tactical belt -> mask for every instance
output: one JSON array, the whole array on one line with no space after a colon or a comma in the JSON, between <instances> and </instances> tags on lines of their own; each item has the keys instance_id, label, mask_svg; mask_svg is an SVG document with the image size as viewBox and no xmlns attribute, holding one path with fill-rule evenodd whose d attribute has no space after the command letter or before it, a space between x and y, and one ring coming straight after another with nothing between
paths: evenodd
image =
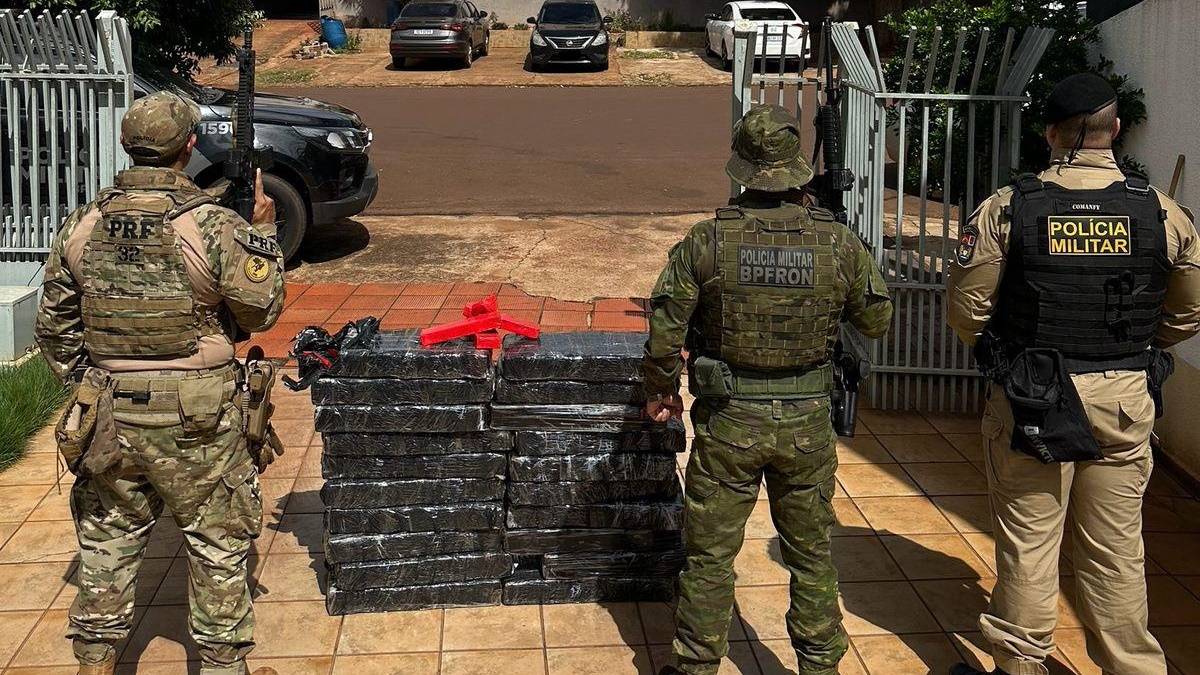
<instances>
[{"instance_id":1,"label":"tactical belt","mask_svg":"<svg viewBox=\"0 0 1200 675\"><path fill-rule=\"evenodd\" d=\"M240 376L241 370L237 363L231 363L220 367L192 370L173 370L141 371L110 374L114 399L125 399L134 403L147 405L147 411L174 409L178 407L177 395L181 382L199 378L220 375L222 383L236 382Z\"/></svg>"},{"instance_id":2,"label":"tactical belt","mask_svg":"<svg viewBox=\"0 0 1200 675\"><path fill-rule=\"evenodd\" d=\"M808 369L793 371L755 371L732 368L731 393L732 398L758 400L776 400L814 398L828 395L833 387L833 379L832 366L828 363Z\"/></svg>"},{"instance_id":3,"label":"tactical belt","mask_svg":"<svg viewBox=\"0 0 1200 675\"><path fill-rule=\"evenodd\" d=\"M1112 371L1144 371L1149 369L1154 356L1150 350L1133 355L1111 359L1084 359L1064 357L1063 361L1066 371L1071 374L1082 374Z\"/></svg>"}]
</instances>

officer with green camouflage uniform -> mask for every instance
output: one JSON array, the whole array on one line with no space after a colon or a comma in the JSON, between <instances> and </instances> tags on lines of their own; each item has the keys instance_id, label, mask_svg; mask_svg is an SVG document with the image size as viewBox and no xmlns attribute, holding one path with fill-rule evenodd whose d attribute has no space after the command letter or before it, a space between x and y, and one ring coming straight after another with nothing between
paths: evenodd
<instances>
[{"instance_id":1,"label":"officer with green camouflage uniform","mask_svg":"<svg viewBox=\"0 0 1200 675\"><path fill-rule=\"evenodd\" d=\"M695 226L673 250L653 292L650 331L643 368L650 417L663 421L683 413L680 395L681 351L687 345L689 388L698 398L691 412L696 436L686 473L685 504L686 567L681 574L674 649L676 665L662 672L713 675L728 650L727 636L734 602L734 563L764 475L784 563L791 573L791 606L785 618L802 673L834 673L848 646L837 601L837 578L830 551L837 446L831 420L831 351L841 321L846 321L871 338L885 333L893 310L884 281L862 242L826 210L801 206L798 192L814 175L803 156L797 120L779 106L757 106L736 125L727 173L747 190L727 208Z\"/></svg>"},{"instance_id":2,"label":"officer with green camouflage uniform","mask_svg":"<svg viewBox=\"0 0 1200 675\"><path fill-rule=\"evenodd\" d=\"M262 503L255 460L243 436L239 366L234 358L234 331L263 331L275 323L284 301L282 259L274 237L274 206L258 186L253 226L217 204L182 172L197 141L193 131L200 118L196 104L165 91L135 101L122 122L122 142L134 163L91 203L71 214L57 235L48 260L36 333L42 352L59 379L81 382L56 432L66 464L77 477L70 499L80 545L79 592L71 611L69 632L82 675L111 675L115 666L115 644L127 636L132 624L136 576L153 528L165 506L183 534L189 565L190 632L200 648L202 674L244 675L246 654L252 649L253 617L246 568L252 541L261 531Z\"/></svg>"}]
</instances>

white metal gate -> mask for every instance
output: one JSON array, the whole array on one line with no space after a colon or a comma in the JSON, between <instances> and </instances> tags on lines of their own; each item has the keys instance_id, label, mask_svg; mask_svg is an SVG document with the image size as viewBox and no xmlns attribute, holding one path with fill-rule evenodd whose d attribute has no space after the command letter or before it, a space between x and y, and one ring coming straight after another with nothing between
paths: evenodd
<instances>
[{"instance_id":1,"label":"white metal gate","mask_svg":"<svg viewBox=\"0 0 1200 675\"><path fill-rule=\"evenodd\" d=\"M120 121L132 100L132 61L128 23L111 11L100 12L95 22L88 14L46 13L36 16L31 11L0 10L0 145L4 175L0 179L0 260L6 269L36 268L44 258L63 219L74 209L90 200L98 190L111 184L115 173L127 165L127 157L120 147Z\"/></svg>"},{"instance_id":2,"label":"white metal gate","mask_svg":"<svg viewBox=\"0 0 1200 675\"><path fill-rule=\"evenodd\" d=\"M995 41L986 28L968 53L966 29L954 32L952 53L941 55L944 36L940 26L931 35L929 60L915 63L913 53L919 37L911 32L901 38L902 51L892 63L881 58L873 28L842 23L833 25L832 38L842 92L842 116L846 165L856 178L846 197L849 227L867 241L887 281L897 308L889 334L868 347L873 369L867 392L871 403L878 408L976 411L981 404L983 385L969 351L946 324L945 295L948 267L957 243L959 223L990 193L1006 182L1019 163L1021 107L1029 100L1023 93L1052 37L1053 30L1032 27L1019 37L1011 28ZM790 75L768 74L749 58L759 37L752 32L735 34L734 114L739 116L753 101L753 90L777 86L779 103L797 102L793 109L802 117L806 98L819 98L823 73ZM989 62L997 67L994 92L980 91ZM933 125L945 131L942 147L934 147L931 135ZM934 74L948 62L948 77L941 81ZM926 75L914 86L912 74L921 71Z\"/></svg>"}]
</instances>

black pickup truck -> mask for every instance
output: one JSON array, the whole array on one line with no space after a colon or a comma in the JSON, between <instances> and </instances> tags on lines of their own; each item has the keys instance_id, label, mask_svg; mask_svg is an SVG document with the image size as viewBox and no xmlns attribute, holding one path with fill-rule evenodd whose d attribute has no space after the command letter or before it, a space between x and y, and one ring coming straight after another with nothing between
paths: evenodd
<instances>
[{"instance_id":1,"label":"black pickup truck","mask_svg":"<svg viewBox=\"0 0 1200 675\"><path fill-rule=\"evenodd\" d=\"M329 224L361 213L375 197L378 189L378 175L368 155L373 133L352 110L312 99L260 93L255 98L255 146L273 148L274 164L264 176L264 190L276 202L278 238L287 258L295 256L310 224ZM196 151L186 170L201 187L208 187L221 180L232 139L231 106L235 92L196 85L163 73L143 71L134 77L135 97L167 89L193 99L201 109L202 119L197 129L198 141Z\"/></svg>"}]
</instances>

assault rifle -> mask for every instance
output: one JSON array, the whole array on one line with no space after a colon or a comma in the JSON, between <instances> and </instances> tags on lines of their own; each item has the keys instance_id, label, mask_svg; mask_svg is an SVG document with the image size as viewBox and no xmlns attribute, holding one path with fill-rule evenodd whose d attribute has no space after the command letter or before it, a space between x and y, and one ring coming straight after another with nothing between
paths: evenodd
<instances>
[{"instance_id":1,"label":"assault rifle","mask_svg":"<svg viewBox=\"0 0 1200 675\"><path fill-rule=\"evenodd\" d=\"M814 121L816 132L812 163L815 167L819 156L822 161L822 173L814 178L810 190L820 206L832 212L838 222L846 225L848 217L843 194L853 186L854 174L844 166L844 149L842 145L840 112L841 90L833 75L833 54L832 29L834 8L822 23L823 67L825 73L824 102L817 109ZM839 436L854 437L856 424L858 393L861 381L869 375L870 365L864 350L848 332L851 328L844 323L833 353L834 389L831 395L831 412L835 431Z\"/></svg>"},{"instance_id":2,"label":"assault rifle","mask_svg":"<svg viewBox=\"0 0 1200 675\"><path fill-rule=\"evenodd\" d=\"M231 149L225 167L225 176L229 181L229 191L227 195L229 206L248 222L252 219L255 201L255 186L257 170L270 168L272 157L269 150L255 149L254 112L256 55L252 43L252 30L246 29L243 46L238 49L236 57L239 73L238 86L232 115L233 129Z\"/></svg>"}]
</instances>

